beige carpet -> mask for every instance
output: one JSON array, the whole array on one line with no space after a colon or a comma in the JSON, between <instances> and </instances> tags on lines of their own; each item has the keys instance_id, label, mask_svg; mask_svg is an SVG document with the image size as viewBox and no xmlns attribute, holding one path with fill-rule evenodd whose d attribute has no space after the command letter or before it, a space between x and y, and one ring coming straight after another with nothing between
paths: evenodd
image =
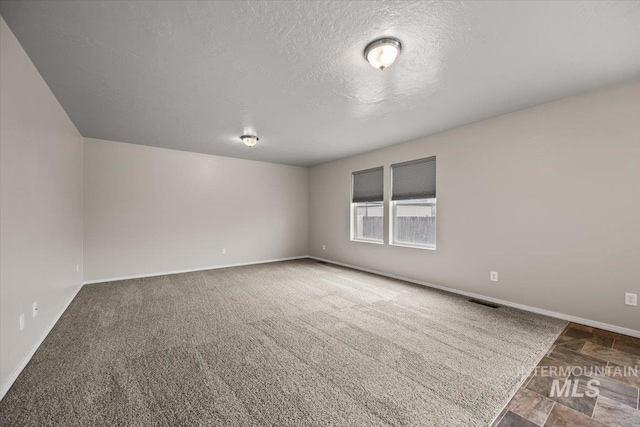
<instances>
[{"instance_id":1,"label":"beige carpet","mask_svg":"<svg viewBox=\"0 0 640 427\"><path fill-rule=\"evenodd\" d=\"M466 298L407 283L310 260L301 260L90 285L84 286L0 404L2 426L90 425L273 425L284 426L331 425L360 426L390 425L487 426L498 413L523 378L517 367L533 368L563 329L566 322L505 307L494 309L468 302Z\"/></svg>"}]
</instances>

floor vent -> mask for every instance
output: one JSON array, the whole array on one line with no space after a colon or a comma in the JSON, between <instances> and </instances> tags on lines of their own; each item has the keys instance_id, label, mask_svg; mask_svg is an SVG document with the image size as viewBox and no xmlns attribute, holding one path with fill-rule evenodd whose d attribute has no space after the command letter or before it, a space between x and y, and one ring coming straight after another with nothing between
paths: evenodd
<instances>
[{"instance_id":1,"label":"floor vent","mask_svg":"<svg viewBox=\"0 0 640 427\"><path fill-rule=\"evenodd\" d=\"M500 306L500 305L485 301L477 299L469 299L470 302L481 305L486 306L492 308L499 308Z\"/></svg>"}]
</instances>

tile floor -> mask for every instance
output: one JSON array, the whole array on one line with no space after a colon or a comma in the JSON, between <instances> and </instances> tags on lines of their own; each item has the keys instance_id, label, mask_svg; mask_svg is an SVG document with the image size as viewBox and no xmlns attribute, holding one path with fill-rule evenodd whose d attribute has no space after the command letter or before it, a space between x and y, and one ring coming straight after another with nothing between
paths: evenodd
<instances>
[{"instance_id":1,"label":"tile floor","mask_svg":"<svg viewBox=\"0 0 640 427\"><path fill-rule=\"evenodd\" d=\"M547 427L576 426L586 427L595 426L640 427L640 339L578 324L570 323L513 398L495 422L493 427L530 427L543 426Z\"/></svg>"}]
</instances>

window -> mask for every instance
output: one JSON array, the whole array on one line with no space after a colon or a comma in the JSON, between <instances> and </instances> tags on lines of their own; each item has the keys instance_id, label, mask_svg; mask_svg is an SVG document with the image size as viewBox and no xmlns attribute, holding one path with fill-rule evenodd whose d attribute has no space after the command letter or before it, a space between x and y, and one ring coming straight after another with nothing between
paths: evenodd
<instances>
[{"instance_id":1,"label":"window","mask_svg":"<svg viewBox=\"0 0 640 427\"><path fill-rule=\"evenodd\" d=\"M374 243L383 243L384 235L383 229L384 223L383 182L383 168L380 167L352 173L351 240Z\"/></svg>"},{"instance_id":2,"label":"window","mask_svg":"<svg viewBox=\"0 0 640 427\"><path fill-rule=\"evenodd\" d=\"M392 185L391 209L392 213L391 230L391 244L430 249L436 249L436 156L422 159L391 165Z\"/></svg>"}]
</instances>

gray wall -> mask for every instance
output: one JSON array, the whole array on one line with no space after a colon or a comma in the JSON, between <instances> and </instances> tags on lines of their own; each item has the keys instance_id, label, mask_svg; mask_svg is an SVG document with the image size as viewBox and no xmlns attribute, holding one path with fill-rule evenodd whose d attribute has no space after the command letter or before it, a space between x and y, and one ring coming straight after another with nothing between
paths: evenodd
<instances>
[{"instance_id":1,"label":"gray wall","mask_svg":"<svg viewBox=\"0 0 640 427\"><path fill-rule=\"evenodd\" d=\"M82 271L76 273L76 265L82 265L82 138L1 17L0 20L0 150L0 376L3 392L16 371L53 323L82 283ZM31 305L35 300L39 305L39 314L34 319L31 315ZM25 314L26 328L19 332L19 316Z\"/></svg>"},{"instance_id":2,"label":"gray wall","mask_svg":"<svg viewBox=\"0 0 640 427\"><path fill-rule=\"evenodd\" d=\"M439 134L311 168L310 180L310 255L535 307L633 329L640 330L640 308L624 305L624 291L640 292L640 81L635 81L461 127ZM437 155L438 207L436 251L354 242L349 241L350 172L383 165L385 169L385 199L389 199L389 164L433 155ZM498 271L500 282L489 281L490 270ZM385 221L385 238L388 243L388 221Z\"/></svg>"},{"instance_id":3,"label":"gray wall","mask_svg":"<svg viewBox=\"0 0 640 427\"><path fill-rule=\"evenodd\" d=\"M90 281L260 261L308 255L308 169L304 168L200 154L100 140L84 139L84 221L85 281ZM227 253L221 254L223 247Z\"/></svg>"}]
</instances>

